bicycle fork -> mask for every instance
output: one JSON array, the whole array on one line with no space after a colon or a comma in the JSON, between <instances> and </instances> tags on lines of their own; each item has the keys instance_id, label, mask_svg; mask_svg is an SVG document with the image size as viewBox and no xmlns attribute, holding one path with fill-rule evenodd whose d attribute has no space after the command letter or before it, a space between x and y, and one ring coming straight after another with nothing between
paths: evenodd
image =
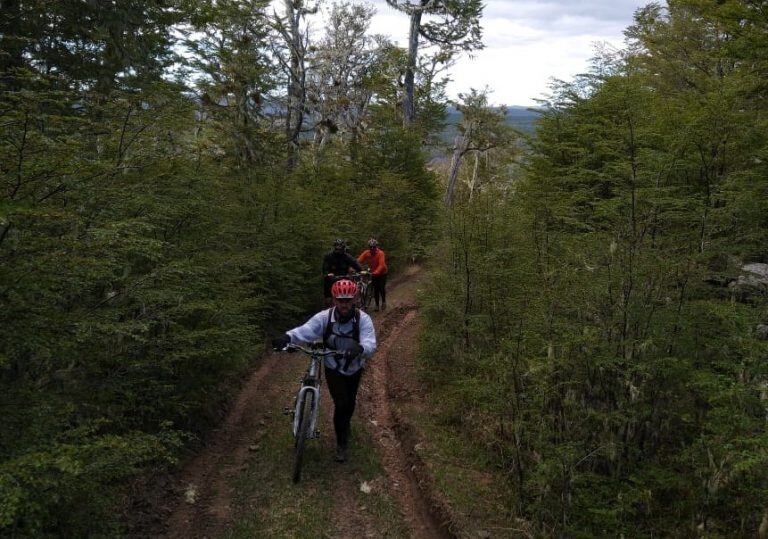
<instances>
[{"instance_id":1,"label":"bicycle fork","mask_svg":"<svg viewBox=\"0 0 768 539\"><path fill-rule=\"evenodd\" d=\"M289 413L293 415L293 434L296 438L301 417L301 407L309 392L314 395L310 419L310 438L318 438L320 434L316 427L319 407L320 392L318 388L311 386L302 386L299 391L295 399L294 410L286 410L287 415Z\"/></svg>"}]
</instances>

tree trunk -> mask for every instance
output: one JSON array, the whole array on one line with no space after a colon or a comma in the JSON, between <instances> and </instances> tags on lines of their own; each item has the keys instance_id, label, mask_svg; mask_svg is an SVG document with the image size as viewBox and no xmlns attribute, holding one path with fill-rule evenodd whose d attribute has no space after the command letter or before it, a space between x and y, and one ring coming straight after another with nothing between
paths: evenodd
<instances>
[{"instance_id":1,"label":"tree trunk","mask_svg":"<svg viewBox=\"0 0 768 539\"><path fill-rule=\"evenodd\" d=\"M409 35L409 42L407 63L404 82L405 88L405 92L403 105L404 111L404 124L407 126L413 123L416 117L415 108L415 73L417 61L418 49L419 31L422 14L422 9L415 9L411 15L411 19Z\"/></svg>"},{"instance_id":2,"label":"tree trunk","mask_svg":"<svg viewBox=\"0 0 768 539\"><path fill-rule=\"evenodd\" d=\"M474 158L475 156L472 178L469 187L469 199L471 203L474 193L477 187L477 182L479 166L479 162L480 152L475 150L474 154Z\"/></svg>"},{"instance_id":3,"label":"tree trunk","mask_svg":"<svg viewBox=\"0 0 768 539\"><path fill-rule=\"evenodd\" d=\"M446 187L446 192L444 198L444 203L446 207L451 207L453 202L455 188L461 160L468 147L469 139L464 135L457 135L455 139L455 144L453 156Z\"/></svg>"},{"instance_id":4,"label":"tree trunk","mask_svg":"<svg viewBox=\"0 0 768 539\"><path fill-rule=\"evenodd\" d=\"M305 51L300 29L301 8L297 6L295 0L285 0L286 16L289 23L286 38L290 53L288 86L287 91L287 104L285 129L288 146L288 155L287 168L292 169L295 165L298 158L299 139L303 121L306 94L305 87L304 55Z\"/></svg>"}]
</instances>

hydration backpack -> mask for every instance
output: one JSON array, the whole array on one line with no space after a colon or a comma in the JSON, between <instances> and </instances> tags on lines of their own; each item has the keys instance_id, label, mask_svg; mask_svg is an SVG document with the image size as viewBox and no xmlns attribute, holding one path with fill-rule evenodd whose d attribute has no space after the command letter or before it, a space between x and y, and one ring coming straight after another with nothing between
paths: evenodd
<instances>
[{"instance_id":1,"label":"hydration backpack","mask_svg":"<svg viewBox=\"0 0 768 539\"><path fill-rule=\"evenodd\" d=\"M334 316L336 313L336 307L333 307L329 313L323 337L323 343L326 348L331 348L329 341L329 337L334 334L336 337L353 338L358 344L360 341L360 326L359 322L360 316L360 310L355 307L352 322L353 320L353 328L352 335L348 335L336 333L333 330L333 324Z\"/></svg>"}]
</instances>

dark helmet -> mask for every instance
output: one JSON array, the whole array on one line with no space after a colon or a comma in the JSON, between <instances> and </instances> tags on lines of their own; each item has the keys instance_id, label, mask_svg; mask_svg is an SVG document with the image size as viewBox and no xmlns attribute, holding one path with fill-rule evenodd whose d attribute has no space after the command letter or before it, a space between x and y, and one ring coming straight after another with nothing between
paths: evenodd
<instances>
[{"instance_id":1,"label":"dark helmet","mask_svg":"<svg viewBox=\"0 0 768 539\"><path fill-rule=\"evenodd\" d=\"M373 248L378 246L378 242L377 241L375 238L370 238L368 241L368 246L369 248Z\"/></svg>"},{"instance_id":2,"label":"dark helmet","mask_svg":"<svg viewBox=\"0 0 768 539\"><path fill-rule=\"evenodd\" d=\"M346 244L344 240L339 238L338 238L334 240L333 246L334 250L346 250Z\"/></svg>"}]
</instances>

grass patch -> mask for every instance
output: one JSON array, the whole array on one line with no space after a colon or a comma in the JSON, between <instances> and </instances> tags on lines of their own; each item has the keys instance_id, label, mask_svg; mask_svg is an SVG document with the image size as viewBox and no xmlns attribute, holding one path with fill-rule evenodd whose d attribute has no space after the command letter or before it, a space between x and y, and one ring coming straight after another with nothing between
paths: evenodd
<instances>
[{"instance_id":1,"label":"grass patch","mask_svg":"<svg viewBox=\"0 0 768 539\"><path fill-rule=\"evenodd\" d=\"M293 461L293 438L290 431L290 418L281 414L282 408L291 404L298 377L296 371L290 370L283 373L273 381L277 386L285 389L273 404L273 409L265 416L262 436L256 443L258 448L252 452L246 467L233 481L237 519L233 528L226 536L232 538L261 537L322 537L331 524L332 498L327 495L331 478L328 472L328 460L317 440L310 440L305 451L302 480L299 484L293 484L291 477ZM321 406L327 406L328 402L321 402Z\"/></svg>"},{"instance_id":2,"label":"grass patch","mask_svg":"<svg viewBox=\"0 0 768 539\"><path fill-rule=\"evenodd\" d=\"M370 433L361 426L362 418L352 420L358 424L353 426L355 443L352 447L351 459L352 473L358 492L360 507L373 521L372 527L376 530L376 537L396 538L409 537L410 532L400 513L396 502L390 494L391 484L384 468L376 452L373 439ZM365 481L371 488L370 494L366 494L360 491L360 486Z\"/></svg>"},{"instance_id":3,"label":"grass patch","mask_svg":"<svg viewBox=\"0 0 768 539\"><path fill-rule=\"evenodd\" d=\"M448 426L440 409L426 410L420 405L407 405L402 407L401 412L410 424L415 425L421 441L417 446L417 453L433 479L435 490L451 509L455 524L459 527L458 534L463 537L477 537L479 532L488 532L494 537L518 537L518 533L510 527L510 522L514 522L514 508L515 493L507 481L507 476L488 459L486 449L457 428ZM427 398L429 402L441 402L446 396L435 392Z\"/></svg>"}]
</instances>

